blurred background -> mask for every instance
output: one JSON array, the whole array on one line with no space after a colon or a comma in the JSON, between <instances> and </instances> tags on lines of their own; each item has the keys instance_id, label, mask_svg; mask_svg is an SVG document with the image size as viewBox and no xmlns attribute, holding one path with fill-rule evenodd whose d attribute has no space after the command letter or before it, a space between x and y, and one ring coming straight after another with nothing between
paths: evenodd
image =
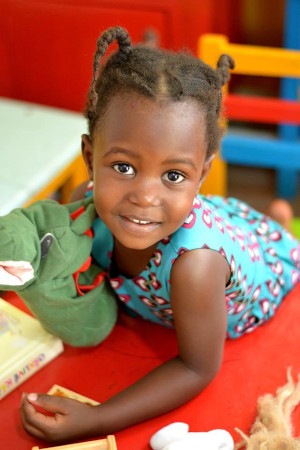
<instances>
[{"instance_id":1,"label":"blurred background","mask_svg":"<svg viewBox=\"0 0 300 450\"><path fill-rule=\"evenodd\" d=\"M141 41L167 48L176 49L185 48L197 55L199 36L208 33L219 33L227 36L230 42L242 44L284 48L287 26L285 19L288 0L70 0L0 0L0 96L63 109L75 112L82 112L85 106L86 96L92 73L92 61L97 37L109 26L121 25L127 29L135 42ZM228 164L227 195L235 196L249 202L259 209L264 209L270 200L277 196L276 187L276 174L274 169ZM275 78L243 76L236 75L230 82L230 91L240 93L252 93L269 97L280 97L280 80ZM276 125L253 124L248 128L254 133L262 128L268 132L276 132ZM296 215L300 216L300 197L298 184L297 191L289 200L295 209ZM299 0L291 0L295 3L299 4Z\"/></svg>"}]
</instances>

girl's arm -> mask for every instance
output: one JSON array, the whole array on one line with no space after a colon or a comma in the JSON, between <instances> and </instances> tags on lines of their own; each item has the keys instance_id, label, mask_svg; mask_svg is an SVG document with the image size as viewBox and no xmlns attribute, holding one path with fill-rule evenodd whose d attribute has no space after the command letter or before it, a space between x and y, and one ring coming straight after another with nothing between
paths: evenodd
<instances>
[{"instance_id":1,"label":"girl's arm","mask_svg":"<svg viewBox=\"0 0 300 450\"><path fill-rule=\"evenodd\" d=\"M40 395L31 399L27 396L23 401L22 416L25 429L38 437L55 442L82 437L92 437L111 433L169 411L187 402L207 386L217 373L221 363L227 323L225 305L225 287L229 277L229 267L224 258L216 252L208 250L195 250L181 255L173 266L171 280L171 296L178 342L179 356L163 364L134 384L99 406L87 406L71 400ZM33 405L41 406L55 413L51 418L36 411Z\"/></svg>"}]
</instances>

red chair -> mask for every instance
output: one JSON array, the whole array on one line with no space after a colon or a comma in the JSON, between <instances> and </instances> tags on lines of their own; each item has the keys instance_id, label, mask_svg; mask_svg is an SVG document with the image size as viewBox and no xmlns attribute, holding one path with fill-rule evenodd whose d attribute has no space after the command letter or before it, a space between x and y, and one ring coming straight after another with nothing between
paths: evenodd
<instances>
[{"instance_id":1,"label":"red chair","mask_svg":"<svg viewBox=\"0 0 300 450\"><path fill-rule=\"evenodd\" d=\"M222 195L226 194L226 168L225 163L271 168L276 169L277 179L277 195L286 198L296 197L298 177L300 170L300 142L283 139L276 135L258 135L244 127L242 131L234 131L230 125L222 144L222 152L224 177L222 191L214 192L213 182L211 192ZM214 67L220 55L226 53L233 57L236 65L233 74L266 76L271 77L289 77L300 78L300 51L228 43L227 37L222 35L206 34L199 39L199 56ZM289 101L278 98L272 99L268 98L240 96L229 93L225 98L226 115L230 121L237 120L241 122L254 122L272 124L290 123L296 125L300 125L300 104L296 101ZM255 87L255 78L252 83Z\"/></svg>"}]
</instances>

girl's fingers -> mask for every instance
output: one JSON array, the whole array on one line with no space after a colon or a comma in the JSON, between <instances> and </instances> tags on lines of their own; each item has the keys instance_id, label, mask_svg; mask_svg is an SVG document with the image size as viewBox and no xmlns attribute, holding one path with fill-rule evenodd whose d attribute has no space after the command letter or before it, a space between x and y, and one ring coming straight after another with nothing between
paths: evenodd
<instances>
[{"instance_id":1,"label":"girl's fingers","mask_svg":"<svg viewBox=\"0 0 300 450\"><path fill-rule=\"evenodd\" d=\"M48 399L49 396L43 394L35 395L28 394L23 399L21 407L21 416L23 425L27 432L38 438L51 441L59 438L58 434L60 433L60 419L66 416L56 412L59 407L59 403L55 397L51 402L52 398ZM48 414L50 410L52 414ZM40 408L44 410L42 412Z\"/></svg>"},{"instance_id":2,"label":"girl's fingers","mask_svg":"<svg viewBox=\"0 0 300 450\"><path fill-rule=\"evenodd\" d=\"M40 426L40 420L36 420L37 418L37 414L43 415L42 414L37 412L33 406L27 401L26 397L23 399L20 411L23 425L27 432L37 437L42 439L44 438L44 434L40 429L40 428L36 426L37 422Z\"/></svg>"},{"instance_id":3,"label":"girl's fingers","mask_svg":"<svg viewBox=\"0 0 300 450\"><path fill-rule=\"evenodd\" d=\"M32 423L41 421L46 417L45 414L38 410L37 410L35 406L28 401L27 397L25 397L22 402L21 409L21 415L24 422L28 423Z\"/></svg>"},{"instance_id":4,"label":"girl's fingers","mask_svg":"<svg viewBox=\"0 0 300 450\"><path fill-rule=\"evenodd\" d=\"M46 394L41 394L31 393L26 395L27 402L34 406L55 414L59 414L66 415L70 409L68 406L70 399L66 399L61 397L48 395Z\"/></svg>"},{"instance_id":5,"label":"girl's fingers","mask_svg":"<svg viewBox=\"0 0 300 450\"><path fill-rule=\"evenodd\" d=\"M37 438L37 439L44 440L46 439L44 432L37 428L29 424L25 424L23 421L23 425L26 431L27 432L31 435Z\"/></svg>"},{"instance_id":6,"label":"girl's fingers","mask_svg":"<svg viewBox=\"0 0 300 450\"><path fill-rule=\"evenodd\" d=\"M95 407L83 404L75 400L61 397L51 396L44 394L26 394L23 398L21 409L21 415L24 428L31 434L39 438L52 442L60 442L68 439L72 437L84 435L88 433L90 428L89 422L89 418L95 416Z\"/></svg>"}]
</instances>

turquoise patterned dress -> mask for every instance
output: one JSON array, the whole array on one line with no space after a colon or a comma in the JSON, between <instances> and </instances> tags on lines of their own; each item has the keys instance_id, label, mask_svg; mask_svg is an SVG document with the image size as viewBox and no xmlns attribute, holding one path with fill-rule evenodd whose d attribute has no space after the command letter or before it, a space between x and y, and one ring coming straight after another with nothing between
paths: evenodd
<instances>
[{"instance_id":1,"label":"turquoise patterned dress","mask_svg":"<svg viewBox=\"0 0 300 450\"><path fill-rule=\"evenodd\" d=\"M214 196L204 197L199 195L195 198L193 208L189 216L181 228L158 243L153 256L146 267L137 277L129 279L123 276L109 277L112 286L121 301L129 308L144 318L169 327L173 327L173 317L170 301L170 275L173 263L184 252L196 249L211 249L220 253L227 261L231 270L230 281L226 287L224 300L226 304L228 319L227 336L233 339L250 332L273 316L285 296L300 280L300 243L278 224L237 199ZM113 248L113 235L98 217L93 225L94 231L93 257L110 275L111 259Z\"/></svg>"}]
</instances>

